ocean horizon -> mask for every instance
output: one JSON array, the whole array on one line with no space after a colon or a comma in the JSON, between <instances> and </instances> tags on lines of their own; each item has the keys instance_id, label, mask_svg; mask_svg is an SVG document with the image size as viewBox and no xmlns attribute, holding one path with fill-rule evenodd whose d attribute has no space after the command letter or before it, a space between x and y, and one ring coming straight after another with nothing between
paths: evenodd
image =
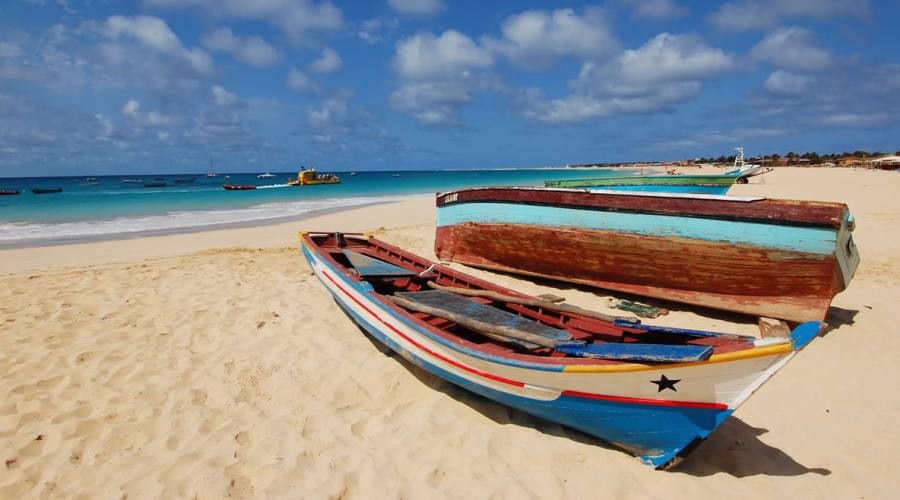
<instances>
[{"instance_id":1,"label":"ocean horizon","mask_svg":"<svg viewBox=\"0 0 900 500\"><path fill-rule=\"evenodd\" d=\"M0 178L0 188L20 190L20 195L0 196L0 247L25 246L132 237L148 234L197 231L239 225L259 225L321 212L399 200L405 197L476 186L541 186L545 180L583 178L586 169L559 168L493 169L470 170L359 171L353 175L348 172L336 172L341 178L341 184L294 187L286 185L288 178L296 176L296 172L272 172L272 178L258 178L258 173L231 173L208 177L204 174L146 174ZM221 185L227 184L251 184L257 189L245 191L225 191ZM591 177L623 175L621 171L610 169L591 169ZM30 191L34 189L63 188L59 193L35 194Z\"/></svg>"}]
</instances>

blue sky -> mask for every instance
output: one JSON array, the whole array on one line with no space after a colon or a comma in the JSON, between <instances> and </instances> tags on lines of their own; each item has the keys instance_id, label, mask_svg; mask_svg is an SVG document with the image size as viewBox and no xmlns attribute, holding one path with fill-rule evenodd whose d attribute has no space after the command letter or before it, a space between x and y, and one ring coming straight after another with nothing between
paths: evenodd
<instances>
[{"instance_id":1,"label":"blue sky","mask_svg":"<svg viewBox=\"0 0 900 500\"><path fill-rule=\"evenodd\" d=\"M525 167L574 163L677 159L732 153L733 146L744 145L748 153L900 149L900 29L900 2L833 0L683 2L676 0L610 0L604 3L507 1L394 0L332 3L314 0L147 0L139 1L9 0L0 5L0 176L63 175L146 172L197 172L207 170L211 156L217 171L289 170L308 164L335 170Z\"/></svg>"}]
</instances>

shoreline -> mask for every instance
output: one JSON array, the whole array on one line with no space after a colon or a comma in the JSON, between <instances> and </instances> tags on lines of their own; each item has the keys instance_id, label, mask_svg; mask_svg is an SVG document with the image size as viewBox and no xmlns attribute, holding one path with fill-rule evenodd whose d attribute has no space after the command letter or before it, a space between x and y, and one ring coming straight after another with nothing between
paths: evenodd
<instances>
[{"instance_id":1,"label":"shoreline","mask_svg":"<svg viewBox=\"0 0 900 500\"><path fill-rule=\"evenodd\" d=\"M190 234L221 230L249 228L276 225L299 221L308 218L349 210L384 204L394 203L400 200L385 200L344 207L333 207L317 209L301 214L263 219L207 224L205 225L144 230L131 232L123 232L84 236L76 236L57 238L37 238L8 241L0 240L0 251L16 249L51 247L78 244L85 244L108 241L129 240L150 237L183 234ZM414 195L424 197L428 195Z\"/></svg>"},{"instance_id":2,"label":"shoreline","mask_svg":"<svg viewBox=\"0 0 900 500\"><path fill-rule=\"evenodd\" d=\"M433 225L435 214L434 202L430 196L416 196L400 201L374 203L344 208L329 208L273 223L232 226L206 230L99 240L13 248L0 248L0 276L53 269L123 263L163 257L185 255L208 250L239 247L254 248L271 248L295 245L297 232L301 230L325 231L338 229L345 232L365 232L388 226L410 226ZM384 221L375 225L372 220Z\"/></svg>"}]
</instances>

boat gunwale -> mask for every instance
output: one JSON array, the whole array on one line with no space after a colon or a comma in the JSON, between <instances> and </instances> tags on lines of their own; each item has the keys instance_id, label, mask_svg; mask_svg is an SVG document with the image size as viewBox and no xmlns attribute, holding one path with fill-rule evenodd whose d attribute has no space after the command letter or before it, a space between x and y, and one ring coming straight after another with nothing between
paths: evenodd
<instances>
[{"instance_id":1,"label":"boat gunwale","mask_svg":"<svg viewBox=\"0 0 900 500\"><path fill-rule=\"evenodd\" d=\"M365 292L384 309L401 321L414 324L417 329L424 329L430 339L456 351L490 362L521 368L579 373L628 372L681 368L787 354L794 350L793 342L789 340L780 344L750 347L736 351L714 354L706 360L693 362L649 364L598 359L556 358L511 352L502 354L486 352L475 344L429 324L388 300L381 294L372 289ZM529 296L457 271L371 237L360 234L340 233L344 236L366 241L368 245L380 246L386 250L397 253L426 267L434 265L435 269L458 280L488 290L492 290L515 296L533 298ZM348 273L347 268L333 259L329 252L312 240L312 235L328 236L334 233L318 232L303 232L300 238L310 251L322 259L350 285L356 287L367 282ZM560 312L562 316L583 318L577 314Z\"/></svg>"},{"instance_id":2,"label":"boat gunwale","mask_svg":"<svg viewBox=\"0 0 900 500\"><path fill-rule=\"evenodd\" d=\"M635 192L603 190L527 187L483 187L436 193L436 205L438 209L446 206L470 203L486 203L530 205L609 212L633 213L745 222L754 222L775 225L802 227L822 227L838 230L847 225L850 215L849 208L845 203L761 198L737 197L717 195L653 192ZM497 196L490 196L490 192L503 193L550 193L557 195L559 199L537 200ZM806 214L789 213L794 209L811 211L826 209L841 212L833 216L821 216L816 213ZM658 200L667 200L676 207L647 206L645 198L654 198ZM678 205L691 205L693 201L701 206L690 209ZM578 203L582 201L595 201L603 199L606 203ZM772 213L781 205L780 213ZM564 198L576 197L573 201ZM743 202L738 206L734 202Z\"/></svg>"}]
</instances>

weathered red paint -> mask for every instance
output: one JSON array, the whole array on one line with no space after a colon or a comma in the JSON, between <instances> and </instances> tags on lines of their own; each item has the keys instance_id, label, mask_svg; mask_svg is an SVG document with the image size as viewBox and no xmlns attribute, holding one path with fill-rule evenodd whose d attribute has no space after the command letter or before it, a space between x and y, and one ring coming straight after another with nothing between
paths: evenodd
<instances>
[{"instance_id":1,"label":"weathered red paint","mask_svg":"<svg viewBox=\"0 0 900 500\"><path fill-rule=\"evenodd\" d=\"M632 234L610 231L542 226L537 222L533 225L471 223L437 228L435 250L439 259L485 268L594 286L606 289L731 311L796 321L824 320L831 301L846 285L836 256L675 237ZM847 205L839 203L787 200L733 201L705 198L630 195L621 193L602 195L588 191L532 188L478 188L437 195L437 207L458 203L479 202L505 202L558 207L575 207L589 210L646 213L796 226L840 229L848 213Z\"/></svg>"},{"instance_id":2,"label":"weathered red paint","mask_svg":"<svg viewBox=\"0 0 900 500\"><path fill-rule=\"evenodd\" d=\"M643 196L617 193L613 195L599 196L586 190L539 189L516 188L476 188L438 195L436 201L438 207L462 202L510 202L557 206L567 206L600 210L688 216L698 216L728 220L757 221L789 225L822 226L836 229L841 227L848 206L841 203L795 200L764 199L744 202L683 197Z\"/></svg>"},{"instance_id":3,"label":"weathered red paint","mask_svg":"<svg viewBox=\"0 0 900 500\"><path fill-rule=\"evenodd\" d=\"M824 319L831 300L843 287L835 257L805 254L800 252L768 251L741 245L716 244L678 238L632 235L606 231L579 230L537 226L514 226L498 224L463 224L437 228L435 252L439 259L462 263L472 266L578 283L645 296L750 314L799 321Z\"/></svg>"}]
</instances>

